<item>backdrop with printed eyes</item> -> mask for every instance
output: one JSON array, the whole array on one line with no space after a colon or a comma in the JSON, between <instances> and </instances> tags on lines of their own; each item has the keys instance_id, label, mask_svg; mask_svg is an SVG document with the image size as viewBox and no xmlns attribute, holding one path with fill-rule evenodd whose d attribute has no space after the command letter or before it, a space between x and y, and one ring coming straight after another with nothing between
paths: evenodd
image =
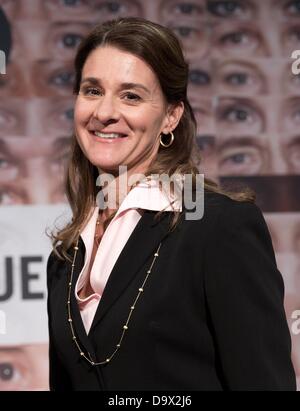
<instances>
[{"instance_id":1,"label":"backdrop with printed eyes","mask_svg":"<svg viewBox=\"0 0 300 411\"><path fill-rule=\"evenodd\" d=\"M300 75L293 74L291 53L300 48L300 0L93 0L0 0L0 7L6 16L0 14L0 52L0 107L0 390L47 389L47 335L45 270L51 244L45 233L45 227L62 224L70 215L64 194L63 172L71 141L74 97L72 93L74 56L81 39L99 22L122 16L141 16L172 28L182 43L190 67L189 84L189 97L197 118L197 141L202 153L201 172L225 186L248 186L256 191L258 204L262 208L272 236L278 264L284 278L286 291L285 304L293 342L293 359L300 389L300 281L300 131Z\"/></svg>"}]
</instances>

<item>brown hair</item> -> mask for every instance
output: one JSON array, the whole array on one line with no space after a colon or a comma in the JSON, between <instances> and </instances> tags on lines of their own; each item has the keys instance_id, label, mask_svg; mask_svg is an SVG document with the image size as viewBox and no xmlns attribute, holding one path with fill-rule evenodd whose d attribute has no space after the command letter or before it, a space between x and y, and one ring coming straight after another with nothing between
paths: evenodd
<instances>
[{"instance_id":1,"label":"brown hair","mask_svg":"<svg viewBox=\"0 0 300 411\"><path fill-rule=\"evenodd\" d=\"M175 139L172 145L167 148L160 147L157 156L145 175L158 174L167 174L171 176L175 174L191 174L195 188L196 176L199 172L200 155L196 140L196 122L194 114L187 97L188 73L188 65L185 60L179 41L170 29L141 18L129 17L106 22L96 26L80 45L75 60L75 76L74 93L78 94L84 65L91 52L99 47L110 45L139 57L145 61L153 70L157 77L167 103L172 104L184 103L184 112L175 130L173 130ZM95 204L97 193L96 180L98 176L98 170L84 155L74 136L66 179L66 193L74 216L70 223L56 234L52 234L54 249L60 257L69 259L67 251L77 240L80 227L86 222L91 209ZM239 201L253 201L253 197L246 191L235 194L226 194ZM204 189L211 191L225 193L215 183L206 179ZM170 229L174 229L179 220L180 212L174 212Z\"/></svg>"}]
</instances>

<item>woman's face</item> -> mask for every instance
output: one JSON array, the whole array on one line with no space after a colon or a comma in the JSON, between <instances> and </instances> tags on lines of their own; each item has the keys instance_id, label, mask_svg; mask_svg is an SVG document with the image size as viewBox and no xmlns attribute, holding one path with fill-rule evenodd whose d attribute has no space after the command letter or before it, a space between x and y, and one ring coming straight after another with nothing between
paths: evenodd
<instances>
[{"instance_id":1,"label":"woman's face","mask_svg":"<svg viewBox=\"0 0 300 411\"><path fill-rule=\"evenodd\" d=\"M166 134L174 128L169 127L169 116L167 112L167 105L157 78L151 68L141 59L129 53L110 46L95 49L87 59L83 68L80 90L75 106L75 129L78 142L85 155L93 165L104 171L115 173L120 165L127 166L127 171L138 173L144 173L151 160L156 156L159 146L159 137L162 132Z\"/></svg>"}]
</instances>

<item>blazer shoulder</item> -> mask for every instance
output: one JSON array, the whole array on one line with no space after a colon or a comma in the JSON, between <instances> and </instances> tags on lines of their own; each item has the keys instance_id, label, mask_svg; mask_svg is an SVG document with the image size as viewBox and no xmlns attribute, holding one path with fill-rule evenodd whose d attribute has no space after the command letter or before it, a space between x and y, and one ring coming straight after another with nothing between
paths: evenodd
<instances>
[{"instance_id":1,"label":"blazer shoulder","mask_svg":"<svg viewBox=\"0 0 300 411\"><path fill-rule=\"evenodd\" d=\"M204 202L206 207L208 207L213 210L217 211L221 211L233 209L241 209L246 207L258 209L260 208L253 202L249 201L241 201L235 200L228 196L224 194L215 192L205 191L204 194Z\"/></svg>"},{"instance_id":2,"label":"blazer shoulder","mask_svg":"<svg viewBox=\"0 0 300 411\"><path fill-rule=\"evenodd\" d=\"M275 255L270 232L262 212L260 208L255 203L248 201L240 201L234 200L222 194L214 193L205 196L204 214L204 218L209 226L209 234L207 238L212 240L208 243L216 245L216 241L221 243L228 240L232 241L240 246L246 237L250 241L258 243L263 242L265 250L266 248L274 261Z\"/></svg>"},{"instance_id":3,"label":"blazer shoulder","mask_svg":"<svg viewBox=\"0 0 300 411\"><path fill-rule=\"evenodd\" d=\"M52 250L48 257L46 268L47 282L47 286L48 290L51 284L55 269L54 267L58 258L54 252L53 250Z\"/></svg>"},{"instance_id":4,"label":"blazer shoulder","mask_svg":"<svg viewBox=\"0 0 300 411\"><path fill-rule=\"evenodd\" d=\"M255 203L248 201L238 201L231 198L224 194L205 191L204 196L204 208L203 219L207 220L211 223L212 220L219 220L223 221L226 225L230 225L237 222L241 219L249 218L258 221L262 221L263 217L262 213L260 209Z\"/></svg>"},{"instance_id":5,"label":"blazer shoulder","mask_svg":"<svg viewBox=\"0 0 300 411\"><path fill-rule=\"evenodd\" d=\"M66 260L59 258L57 254L52 250L48 257L46 268L47 281L47 285L48 289L49 289L55 277L59 277L61 274L61 270L66 264Z\"/></svg>"}]
</instances>

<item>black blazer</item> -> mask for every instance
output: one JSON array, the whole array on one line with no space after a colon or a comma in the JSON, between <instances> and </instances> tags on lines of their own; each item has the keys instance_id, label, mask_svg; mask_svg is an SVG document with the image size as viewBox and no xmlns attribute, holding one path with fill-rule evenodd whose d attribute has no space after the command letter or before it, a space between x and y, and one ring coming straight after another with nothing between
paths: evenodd
<instances>
[{"instance_id":1,"label":"black blazer","mask_svg":"<svg viewBox=\"0 0 300 411\"><path fill-rule=\"evenodd\" d=\"M133 301L149 267L158 244L163 241L159 254L141 297L137 303L121 348L110 362L104 366L92 367L81 357L72 339L67 319L67 287L71 264L61 261L52 252L47 265L48 283L48 303L50 346L50 389L55 390L295 390L295 376L290 357L290 337L283 306L284 287L281 275L277 269L271 239L264 219L259 209L251 203L239 203L219 194L205 193L205 216L199 221L183 220L174 232L168 233L170 213L166 211L158 223L153 218L156 212L145 211L114 266L99 304L89 335L86 335L74 294L74 287L84 262L85 248L81 237L75 267L71 302L73 322L78 339L84 350L101 361L112 353L120 337L122 329Z\"/></svg>"}]
</instances>

